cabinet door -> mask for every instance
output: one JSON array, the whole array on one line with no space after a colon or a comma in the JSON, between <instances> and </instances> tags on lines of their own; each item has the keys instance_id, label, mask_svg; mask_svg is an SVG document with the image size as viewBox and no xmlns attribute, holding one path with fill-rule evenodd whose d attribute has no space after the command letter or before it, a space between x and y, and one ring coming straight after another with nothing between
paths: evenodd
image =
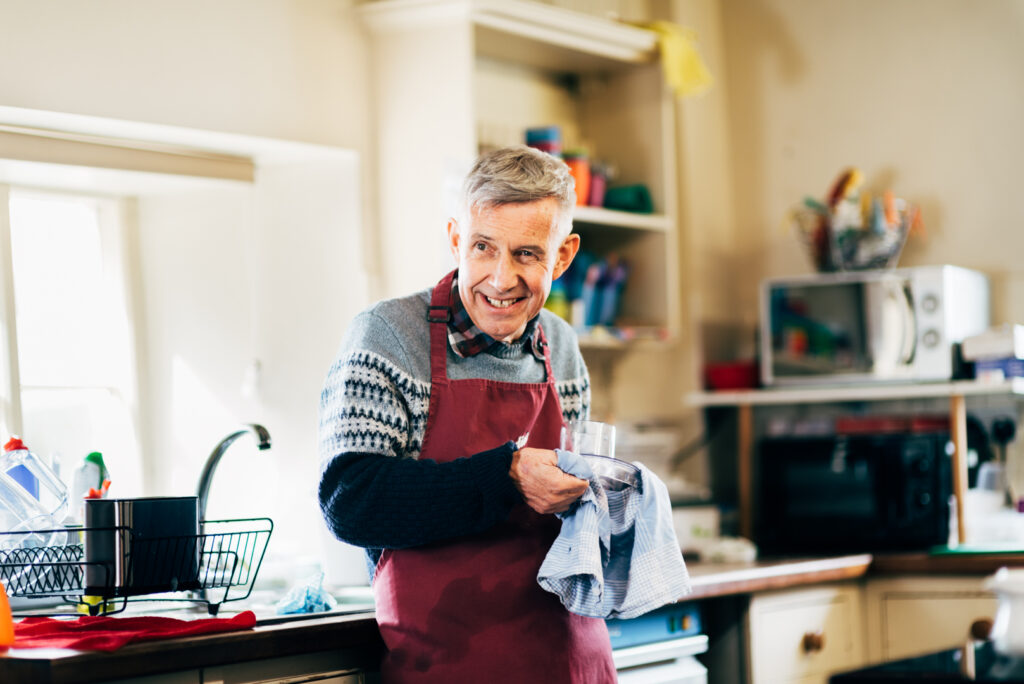
<instances>
[{"instance_id":1,"label":"cabinet door","mask_svg":"<svg viewBox=\"0 0 1024 684\"><path fill-rule=\"evenodd\" d=\"M888 579L875 579L868 582L865 593L869 655L871 662L881 662L919 655L961 645L967 637L972 622L978 619L994 617L996 606L995 596L982 588L983 577L930 577L917 576Z\"/></svg>"},{"instance_id":2,"label":"cabinet door","mask_svg":"<svg viewBox=\"0 0 1024 684\"><path fill-rule=\"evenodd\" d=\"M827 682L830 673L855 667L863 663L862 621L859 586L851 584L757 594L752 597L748 613L749 666L751 684L765 684L779 682L809 684Z\"/></svg>"},{"instance_id":3,"label":"cabinet door","mask_svg":"<svg viewBox=\"0 0 1024 684\"><path fill-rule=\"evenodd\" d=\"M273 682L281 684L329 683L336 684L360 684L368 680L359 666L361 659L351 652L340 650L339 651L259 660L223 666L204 668L202 684L259 684Z\"/></svg>"},{"instance_id":4,"label":"cabinet door","mask_svg":"<svg viewBox=\"0 0 1024 684\"><path fill-rule=\"evenodd\" d=\"M202 684L202 679L199 670L192 670L179 672L115 680L110 681L109 684Z\"/></svg>"}]
</instances>

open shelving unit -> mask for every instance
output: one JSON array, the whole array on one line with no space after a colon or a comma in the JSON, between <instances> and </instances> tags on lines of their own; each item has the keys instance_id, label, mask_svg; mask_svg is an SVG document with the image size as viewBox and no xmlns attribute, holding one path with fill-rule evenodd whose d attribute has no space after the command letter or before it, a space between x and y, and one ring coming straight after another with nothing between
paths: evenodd
<instances>
[{"instance_id":1,"label":"open shelving unit","mask_svg":"<svg viewBox=\"0 0 1024 684\"><path fill-rule=\"evenodd\" d=\"M662 76L656 33L642 28L528 0L379 0L359 7L370 34L378 125L379 221L389 269L384 278L389 297L421 289L452 267L444 238L444 222L452 213L461 179L481 150L522 142L526 128L554 125L561 127L566 148L585 146L592 157L614 166L619 184L644 183L650 191L656 213L640 214L581 205L574 210L574 227L582 238L582 248L602 257L613 253L630 263L630 274L620 308L621 324L638 333L636 341L600 334L581 334L581 347L619 349L641 344L662 344L678 335L681 325L677 238L675 104Z\"/></svg>"}]
</instances>

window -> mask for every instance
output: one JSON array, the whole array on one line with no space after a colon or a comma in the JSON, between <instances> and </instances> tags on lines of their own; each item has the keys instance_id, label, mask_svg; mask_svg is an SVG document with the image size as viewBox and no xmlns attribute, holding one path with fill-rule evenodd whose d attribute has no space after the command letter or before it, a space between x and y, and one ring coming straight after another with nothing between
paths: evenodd
<instances>
[{"instance_id":1,"label":"window","mask_svg":"<svg viewBox=\"0 0 1024 684\"><path fill-rule=\"evenodd\" d=\"M70 482L70 473L90 451L101 451L120 492L140 491L142 472L136 425L136 359L127 274L131 272L125 248L125 203L115 199L11 189L8 193L0 192L0 205L6 196L9 231L4 236L0 220L0 240L5 240L12 270L6 286L0 281L0 291L6 299L1 330L5 330L8 362L8 406L0 414L4 440L11 433L20 434L30 449L57 465L64 480Z\"/></svg>"}]
</instances>

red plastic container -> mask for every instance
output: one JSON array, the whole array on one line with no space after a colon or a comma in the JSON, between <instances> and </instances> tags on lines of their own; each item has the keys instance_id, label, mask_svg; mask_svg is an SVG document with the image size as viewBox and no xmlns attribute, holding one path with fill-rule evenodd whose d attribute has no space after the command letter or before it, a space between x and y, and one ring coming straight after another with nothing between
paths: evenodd
<instances>
[{"instance_id":1,"label":"red plastic container","mask_svg":"<svg viewBox=\"0 0 1024 684\"><path fill-rule=\"evenodd\" d=\"M704 370L705 376L705 383L708 389L719 390L754 389L759 385L759 369L756 361L735 361L737 362L713 363L705 364Z\"/></svg>"}]
</instances>

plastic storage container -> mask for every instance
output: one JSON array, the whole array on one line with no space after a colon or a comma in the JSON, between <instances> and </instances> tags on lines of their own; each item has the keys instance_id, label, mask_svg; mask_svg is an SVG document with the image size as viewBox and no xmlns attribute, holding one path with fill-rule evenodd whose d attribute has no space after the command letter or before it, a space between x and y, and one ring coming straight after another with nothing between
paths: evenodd
<instances>
[{"instance_id":1,"label":"plastic storage container","mask_svg":"<svg viewBox=\"0 0 1024 684\"><path fill-rule=\"evenodd\" d=\"M576 205L580 206L584 206L588 204L590 191L591 177L589 160L585 152L579 150L565 151L564 159L575 182Z\"/></svg>"}]
</instances>

